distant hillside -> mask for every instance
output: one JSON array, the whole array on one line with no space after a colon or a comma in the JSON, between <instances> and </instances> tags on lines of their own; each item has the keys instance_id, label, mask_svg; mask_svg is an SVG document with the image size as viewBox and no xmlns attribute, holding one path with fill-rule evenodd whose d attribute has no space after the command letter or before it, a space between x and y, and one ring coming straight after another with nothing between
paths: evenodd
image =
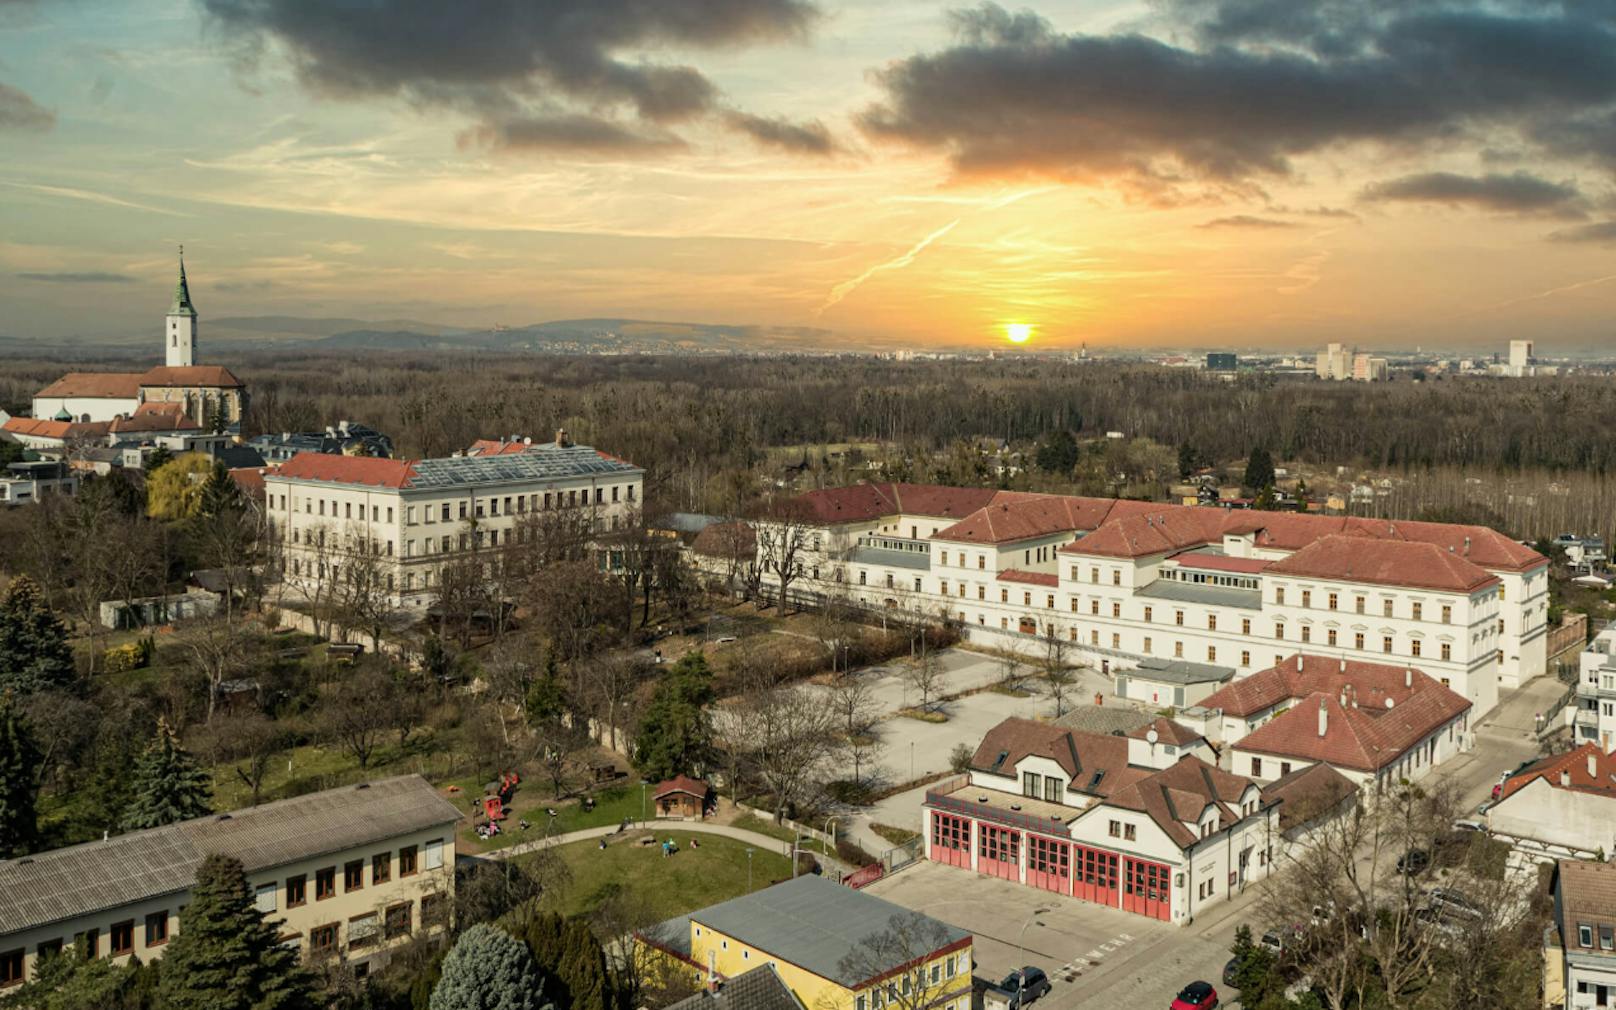
<instances>
[{"instance_id":1,"label":"distant hillside","mask_svg":"<svg viewBox=\"0 0 1616 1010\"><path fill-rule=\"evenodd\" d=\"M445 332L446 328L433 324L410 320L369 321L355 318L310 318L291 316L256 316L252 317L225 317L215 320L203 318L204 340L226 343L261 344L279 344L320 340L338 334L357 331L406 332L435 335Z\"/></svg>"},{"instance_id":2,"label":"distant hillside","mask_svg":"<svg viewBox=\"0 0 1616 1010\"><path fill-rule=\"evenodd\" d=\"M522 350L583 353L622 352L660 353L806 349L820 346L833 335L829 330L718 325L621 319L558 320L518 327L473 331L422 331L416 328L388 329L375 325L335 334L310 342L313 346L378 350L477 349L512 351Z\"/></svg>"}]
</instances>

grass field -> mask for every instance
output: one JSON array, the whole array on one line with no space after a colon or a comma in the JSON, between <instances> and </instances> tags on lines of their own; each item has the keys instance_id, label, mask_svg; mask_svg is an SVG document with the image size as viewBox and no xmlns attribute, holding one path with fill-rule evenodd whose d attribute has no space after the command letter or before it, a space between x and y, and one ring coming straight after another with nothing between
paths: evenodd
<instances>
[{"instance_id":1,"label":"grass field","mask_svg":"<svg viewBox=\"0 0 1616 1010\"><path fill-rule=\"evenodd\" d=\"M668 919L748 892L748 848L752 848L751 881L753 890L790 876L790 862L782 855L754 847L733 839L712 835L697 836L665 826L655 835L639 830L617 837L602 851L596 841L576 842L556 850L570 870L572 879L555 909L566 915L586 914L624 889L640 896L657 916ZM659 844L640 844L642 838L664 839L672 836L680 851L664 859ZM691 848L692 837L700 837L699 848Z\"/></svg>"},{"instance_id":2,"label":"grass field","mask_svg":"<svg viewBox=\"0 0 1616 1010\"><path fill-rule=\"evenodd\" d=\"M557 835L586 828L620 824L625 817L637 823L642 817L641 789L638 783L615 786L595 793L595 809L586 812L578 800L559 804L541 795L548 790L548 783L530 785L518 789L511 805L515 811L503 824L503 833L485 842L477 837L473 828L467 827L461 834L461 844L469 851L487 851L543 837L548 833ZM547 810L550 806L558 810L554 829L549 829ZM518 821L527 819L531 826L527 832L520 832ZM466 808L469 801L462 796L455 799L456 804Z\"/></svg>"}]
</instances>

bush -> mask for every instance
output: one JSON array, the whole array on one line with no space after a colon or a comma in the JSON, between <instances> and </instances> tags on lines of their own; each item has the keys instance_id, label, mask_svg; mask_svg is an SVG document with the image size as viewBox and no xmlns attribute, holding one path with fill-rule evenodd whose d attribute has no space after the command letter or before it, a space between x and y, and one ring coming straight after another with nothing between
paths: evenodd
<instances>
[{"instance_id":1,"label":"bush","mask_svg":"<svg viewBox=\"0 0 1616 1010\"><path fill-rule=\"evenodd\" d=\"M272 607L265 610L261 618L262 623L267 630L273 631L280 627L282 620L282 612L277 608Z\"/></svg>"},{"instance_id":2,"label":"bush","mask_svg":"<svg viewBox=\"0 0 1616 1010\"><path fill-rule=\"evenodd\" d=\"M837 780L826 784L825 789L828 795L837 802L858 806L864 806L872 803L872 791L870 786L866 783L849 780Z\"/></svg>"},{"instance_id":3,"label":"bush","mask_svg":"<svg viewBox=\"0 0 1616 1010\"><path fill-rule=\"evenodd\" d=\"M104 654L104 665L107 673L124 673L148 666L154 653L154 644L150 638L143 638L138 641L107 649Z\"/></svg>"},{"instance_id":4,"label":"bush","mask_svg":"<svg viewBox=\"0 0 1616 1010\"><path fill-rule=\"evenodd\" d=\"M974 753L973 749L964 743L958 743L950 753L949 762L951 770L956 773L964 773L969 769Z\"/></svg>"}]
</instances>

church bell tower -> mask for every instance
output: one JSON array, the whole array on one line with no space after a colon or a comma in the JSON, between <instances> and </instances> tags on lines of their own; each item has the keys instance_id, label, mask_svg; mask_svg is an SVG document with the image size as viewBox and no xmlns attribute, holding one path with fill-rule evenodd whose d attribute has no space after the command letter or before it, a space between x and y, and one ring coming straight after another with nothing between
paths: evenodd
<instances>
[{"instance_id":1,"label":"church bell tower","mask_svg":"<svg viewBox=\"0 0 1616 1010\"><path fill-rule=\"evenodd\" d=\"M173 367L189 367L196 363L197 314L190 298L183 260L183 245L180 250L179 276L174 298L165 320L165 365Z\"/></svg>"}]
</instances>

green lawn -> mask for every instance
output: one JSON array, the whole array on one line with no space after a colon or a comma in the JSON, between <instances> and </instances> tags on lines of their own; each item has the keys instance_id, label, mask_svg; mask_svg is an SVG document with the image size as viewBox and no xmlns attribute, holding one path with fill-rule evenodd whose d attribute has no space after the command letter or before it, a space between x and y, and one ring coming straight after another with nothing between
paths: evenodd
<instances>
[{"instance_id":1,"label":"green lawn","mask_svg":"<svg viewBox=\"0 0 1616 1010\"><path fill-rule=\"evenodd\" d=\"M658 844L640 845L640 838L654 837L649 832L635 831L616 837L603 851L594 840L563 845L557 851L571 872L571 881L555 908L565 915L586 914L623 889L639 895L656 915L666 919L747 893L748 880L747 844L716 835L695 835L665 825L654 835L656 840L674 837L680 851L665 859ZM752 889L760 888L790 876L790 863L783 855L750 846ZM691 848L692 838L700 838L699 848Z\"/></svg>"},{"instance_id":2,"label":"green lawn","mask_svg":"<svg viewBox=\"0 0 1616 1010\"><path fill-rule=\"evenodd\" d=\"M771 819L759 817L749 812L741 816L731 823L734 827L759 833L788 842L796 841L797 834L789 828L777 824Z\"/></svg>"},{"instance_id":3,"label":"green lawn","mask_svg":"<svg viewBox=\"0 0 1616 1010\"><path fill-rule=\"evenodd\" d=\"M625 817L634 822L641 820L642 808L641 788L638 783L622 784L596 792L594 810L584 811L579 800L558 803L544 797L549 791L547 782L542 784L530 779L517 789L512 805L515 812L502 824L506 831L487 842L478 839L473 828L468 826L461 834L462 846L469 851L487 851L544 836L547 832L559 835L586 828L620 824ZM558 815L553 829L548 828L547 808L557 808ZM519 830L518 821L524 818L530 822L531 828L525 833ZM463 794L456 798L457 805L466 807L470 804ZM649 797L647 793L645 810L649 814ZM483 792L479 787L475 794L480 796Z\"/></svg>"}]
</instances>

